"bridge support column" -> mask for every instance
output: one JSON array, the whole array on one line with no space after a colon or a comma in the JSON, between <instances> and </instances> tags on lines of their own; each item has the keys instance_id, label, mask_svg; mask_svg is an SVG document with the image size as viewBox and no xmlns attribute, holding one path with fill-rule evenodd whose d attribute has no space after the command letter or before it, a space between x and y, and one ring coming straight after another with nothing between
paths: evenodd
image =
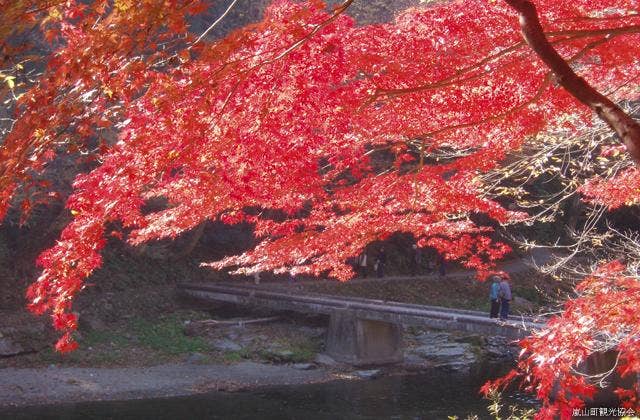
<instances>
[{"instance_id":1,"label":"bridge support column","mask_svg":"<svg viewBox=\"0 0 640 420\"><path fill-rule=\"evenodd\" d=\"M326 345L328 354L337 361L357 365L369 365L398 363L403 361L403 333L401 325L387 322L359 319L354 312L347 310L336 310L331 315Z\"/></svg>"}]
</instances>

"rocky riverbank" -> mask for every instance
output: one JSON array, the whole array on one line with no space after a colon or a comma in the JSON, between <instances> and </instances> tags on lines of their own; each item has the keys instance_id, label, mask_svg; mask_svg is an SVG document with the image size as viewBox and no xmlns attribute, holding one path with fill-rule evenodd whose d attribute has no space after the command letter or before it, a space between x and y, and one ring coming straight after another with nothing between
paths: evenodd
<instances>
[{"instance_id":1,"label":"rocky riverbank","mask_svg":"<svg viewBox=\"0 0 640 420\"><path fill-rule=\"evenodd\" d=\"M0 370L0 406L13 407L88 401L142 399L188 395L213 391L236 391L271 385L291 385L324 382L339 379L365 380L387 375L407 374L435 369L463 373L488 360L499 363L509 363L516 351L502 339L432 331L416 328L405 328L405 360L403 364L384 367L356 367L339 364L323 352L323 342L327 324L321 319L302 320L288 317L270 318L258 323L245 323L232 321L204 322L174 318L171 325L180 325L177 342L165 341L167 354L152 346L153 340L161 340L162 321L154 325L160 334L154 339L145 336L149 331L132 329L116 343L116 336L103 331L103 342L97 340L95 332L85 332L81 349L67 357L43 351L2 358L4 368ZM183 345L183 351L172 354L172 347ZM196 311L181 314L195 317ZM199 343L195 348L184 343ZM110 350L113 357L106 357Z\"/></svg>"}]
</instances>

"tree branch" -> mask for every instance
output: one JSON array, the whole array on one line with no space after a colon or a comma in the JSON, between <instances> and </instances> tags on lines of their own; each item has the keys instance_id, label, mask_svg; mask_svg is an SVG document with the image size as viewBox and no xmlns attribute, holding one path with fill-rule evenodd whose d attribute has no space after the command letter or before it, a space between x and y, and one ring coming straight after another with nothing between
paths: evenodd
<instances>
[{"instance_id":1,"label":"tree branch","mask_svg":"<svg viewBox=\"0 0 640 420\"><path fill-rule=\"evenodd\" d=\"M587 82L575 73L568 63L563 59L550 43L545 35L534 4L529 0L505 0L506 3L518 12L523 36L526 42L555 75L559 84L565 88L569 93L592 110L615 131L625 145L629 153L636 163L640 165L640 124L605 96L596 90Z\"/></svg>"}]
</instances>

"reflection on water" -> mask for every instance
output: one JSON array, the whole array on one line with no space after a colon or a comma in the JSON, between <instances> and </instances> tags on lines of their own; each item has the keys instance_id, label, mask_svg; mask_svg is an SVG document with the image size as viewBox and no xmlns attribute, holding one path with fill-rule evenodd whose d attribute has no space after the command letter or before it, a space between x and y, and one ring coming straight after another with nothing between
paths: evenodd
<instances>
[{"instance_id":1,"label":"reflection on water","mask_svg":"<svg viewBox=\"0 0 640 420\"><path fill-rule=\"evenodd\" d=\"M0 418L23 419L215 419L307 419L445 419L454 414L463 419L469 414L478 414L480 419L489 418L486 411L487 401L478 396L478 389L485 379L497 375L497 371L484 368L471 375L452 374L437 372L412 376L389 376L367 381L338 381L321 384L270 387L248 392L226 393L221 392L187 397L129 401L83 403L0 411ZM508 404L531 405L528 401L512 398Z\"/></svg>"}]
</instances>

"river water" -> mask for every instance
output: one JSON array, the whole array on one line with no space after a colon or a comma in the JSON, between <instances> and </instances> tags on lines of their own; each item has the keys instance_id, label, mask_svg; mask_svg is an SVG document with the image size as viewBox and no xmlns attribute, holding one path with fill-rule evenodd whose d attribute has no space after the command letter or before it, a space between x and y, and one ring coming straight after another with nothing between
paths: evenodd
<instances>
[{"instance_id":1,"label":"river water","mask_svg":"<svg viewBox=\"0 0 640 420\"><path fill-rule=\"evenodd\" d=\"M478 368L470 374L456 374L439 371L406 376L394 375L365 381L343 380L320 384L269 387L251 391L226 393L219 392L186 397L140 400L80 403L15 409L0 411L0 418L15 419L172 419L301 419L305 420L326 419L446 419L455 415L462 419L475 413L481 419L490 418L486 408L488 402L478 394L478 389L488 377L496 377L499 368ZM534 402L512 395L504 402L521 406L531 406Z\"/></svg>"}]
</instances>

